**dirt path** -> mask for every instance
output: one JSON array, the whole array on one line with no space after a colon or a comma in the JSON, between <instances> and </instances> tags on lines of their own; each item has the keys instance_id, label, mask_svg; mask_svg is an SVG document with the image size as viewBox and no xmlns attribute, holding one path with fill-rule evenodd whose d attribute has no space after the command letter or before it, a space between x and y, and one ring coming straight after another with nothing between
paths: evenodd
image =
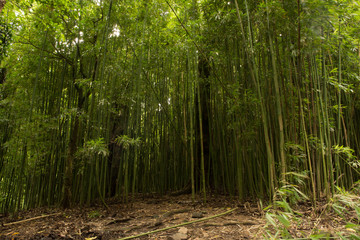
<instances>
[{"instance_id":1,"label":"dirt path","mask_svg":"<svg viewBox=\"0 0 360 240\"><path fill-rule=\"evenodd\" d=\"M0 239L85 239L89 240L100 239L119 239L176 225L220 214L235 208L233 212L204 221L162 231L135 239L172 239L176 240L187 239L264 239L265 218L256 203L245 202L245 204L240 204L237 200L222 196L211 197L206 205L199 201L192 203L189 195L175 197L137 197L128 204L109 202L110 211L100 206L77 208L63 211L59 209L37 209L20 213L17 218L4 217L0 219ZM305 220L301 231L310 231L317 219L309 217L309 221ZM326 226L327 220L317 226Z\"/></svg>"}]
</instances>

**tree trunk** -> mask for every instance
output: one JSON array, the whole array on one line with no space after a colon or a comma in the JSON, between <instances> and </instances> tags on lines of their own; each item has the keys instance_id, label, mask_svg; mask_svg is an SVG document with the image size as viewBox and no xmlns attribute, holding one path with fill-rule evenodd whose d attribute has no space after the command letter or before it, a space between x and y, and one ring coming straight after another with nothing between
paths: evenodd
<instances>
[{"instance_id":1,"label":"tree trunk","mask_svg":"<svg viewBox=\"0 0 360 240\"><path fill-rule=\"evenodd\" d=\"M83 95L83 91L79 88L77 88L78 96L78 101L77 112L75 117L74 122L71 127L70 139L68 147L68 151L65 166L64 182L63 193L63 198L62 205L65 209L71 207L72 199L72 190L73 170L73 166L75 155L77 149L78 137L80 121L78 113L82 110L84 102L85 102L85 98Z\"/></svg>"},{"instance_id":2,"label":"tree trunk","mask_svg":"<svg viewBox=\"0 0 360 240\"><path fill-rule=\"evenodd\" d=\"M6 74L6 68L0 68L0 84L3 84L5 82Z\"/></svg>"},{"instance_id":3,"label":"tree trunk","mask_svg":"<svg viewBox=\"0 0 360 240\"><path fill-rule=\"evenodd\" d=\"M111 138L111 142L109 148L109 158L108 165L110 176L110 183L108 195L111 197L115 196L116 192L116 189L118 181L118 174L120 163L120 158L122 157L123 147L118 145L115 141L116 137L123 135L127 126L129 114L129 107L125 105L119 106L115 105L116 112L122 112L119 114L114 114L112 117L112 123Z\"/></svg>"}]
</instances>

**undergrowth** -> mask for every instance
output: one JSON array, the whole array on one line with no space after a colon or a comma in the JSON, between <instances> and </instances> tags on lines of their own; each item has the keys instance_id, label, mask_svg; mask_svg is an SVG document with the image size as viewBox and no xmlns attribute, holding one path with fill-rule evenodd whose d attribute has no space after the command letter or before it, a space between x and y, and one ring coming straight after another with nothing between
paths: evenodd
<instances>
[{"instance_id":1,"label":"undergrowth","mask_svg":"<svg viewBox=\"0 0 360 240\"><path fill-rule=\"evenodd\" d=\"M340 187L336 187L336 191L332 198L324 204L318 203L318 207L308 211L302 211L301 205L310 204L308 197L300 191L305 185L303 180L308 177L304 174L292 173L287 173L294 179L285 183L277 190L271 205L264 208L265 216L266 220L265 231L263 235L264 239L338 239L351 240L353 239L360 240L360 181L355 184L352 189L348 191ZM332 222L334 222L343 227L334 229L322 229L319 224L325 219Z\"/></svg>"}]
</instances>

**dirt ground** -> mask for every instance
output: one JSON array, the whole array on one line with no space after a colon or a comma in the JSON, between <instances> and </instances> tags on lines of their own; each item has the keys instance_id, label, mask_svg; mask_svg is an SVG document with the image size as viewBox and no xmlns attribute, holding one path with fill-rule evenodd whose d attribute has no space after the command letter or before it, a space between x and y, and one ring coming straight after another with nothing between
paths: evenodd
<instances>
[{"instance_id":1,"label":"dirt ground","mask_svg":"<svg viewBox=\"0 0 360 240\"><path fill-rule=\"evenodd\" d=\"M192 203L190 194L175 197L165 196L138 196L129 200L128 204L113 200L108 203L108 209L102 205L87 207L76 207L66 210L55 208L42 208L21 212L16 216L0 217L0 239L84 239L88 240L103 239L120 239L185 223L186 225L181 226L132 239L158 239L175 240L190 239L194 240L211 239L263 239L267 236L265 230L266 222L264 214L258 202L250 201L241 203L234 198L227 196L209 196L206 205L199 200ZM328 233L331 237L334 232L347 231L344 227L345 223L339 218L332 215L323 214L321 210L312 209L310 205L305 205L298 207L302 214L301 221L292 226L290 233L295 237L307 237L316 229L320 232ZM227 212L227 214L213 218L209 218ZM186 224L193 221L200 221L195 223ZM271 232L271 227L266 229Z\"/></svg>"}]
</instances>

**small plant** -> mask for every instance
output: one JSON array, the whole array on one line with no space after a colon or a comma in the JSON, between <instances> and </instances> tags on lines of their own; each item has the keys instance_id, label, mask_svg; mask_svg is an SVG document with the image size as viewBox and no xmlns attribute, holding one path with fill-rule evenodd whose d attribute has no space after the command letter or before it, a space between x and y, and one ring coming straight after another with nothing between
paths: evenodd
<instances>
[{"instance_id":1,"label":"small plant","mask_svg":"<svg viewBox=\"0 0 360 240\"><path fill-rule=\"evenodd\" d=\"M304 234L292 232L291 229L296 229L296 224L301 224L302 222L301 215L291 208L296 201L298 202L306 199L297 186L287 184L277 190L273 204L264 209L266 221L266 231L264 235L265 239L278 239L282 238L289 239L297 239L295 235ZM360 240L360 198L359 194L360 190L359 181L351 191L347 191L341 187L336 187L336 193L327 205L346 223L344 226L347 231L340 231L333 233L324 232L316 228L312 229L311 233L305 235L303 239L329 239Z\"/></svg>"},{"instance_id":2,"label":"small plant","mask_svg":"<svg viewBox=\"0 0 360 240\"><path fill-rule=\"evenodd\" d=\"M100 212L99 212L95 210L88 213L88 215L89 218L97 218L101 216Z\"/></svg>"},{"instance_id":3,"label":"small plant","mask_svg":"<svg viewBox=\"0 0 360 240\"><path fill-rule=\"evenodd\" d=\"M141 142L141 138L139 137L135 139L127 136L128 135L124 135L120 136L117 136L115 140L115 141L118 145L122 146L126 149L127 149L131 146L135 146L136 147L140 146Z\"/></svg>"},{"instance_id":4,"label":"small plant","mask_svg":"<svg viewBox=\"0 0 360 240\"><path fill-rule=\"evenodd\" d=\"M109 151L105 142L103 138L97 138L99 139L87 141L82 148L81 148L77 151L77 155L80 159L82 157L85 158L91 158L97 155L99 156L106 157L109 155Z\"/></svg>"},{"instance_id":5,"label":"small plant","mask_svg":"<svg viewBox=\"0 0 360 240\"><path fill-rule=\"evenodd\" d=\"M354 188L350 191L346 191L344 188L336 187L337 192L331 200L331 207L343 220L347 222L345 228L349 231L353 232L354 234L343 233L341 232L337 233L341 239L360 239L360 196L358 195L359 189L359 182L357 182Z\"/></svg>"},{"instance_id":6,"label":"small plant","mask_svg":"<svg viewBox=\"0 0 360 240\"><path fill-rule=\"evenodd\" d=\"M292 206L299 202L304 201L309 199L305 194L300 191L300 186L306 183L302 180L307 178L306 174L302 174L292 172L286 173L287 177L300 185L288 182L283 183L283 186L277 190L274 196L273 204L265 208L264 211L266 212L265 217L267 222L265 228L266 226L266 234L265 238L272 239L284 238L288 239L294 237L290 230L293 226L301 222L300 218L301 214L293 209Z\"/></svg>"},{"instance_id":7,"label":"small plant","mask_svg":"<svg viewBox=\"0 0 360 240\"><path fill-rule=\"evenodd\" d=\"M352 169L359 173L358 167L359 168L360 166L360 162L354 154L355 151L352 149L351 148L337 145L334 145L332 148L332 152L340 157L340 159L344 160Z\"/></svg>"}]
</instances>

